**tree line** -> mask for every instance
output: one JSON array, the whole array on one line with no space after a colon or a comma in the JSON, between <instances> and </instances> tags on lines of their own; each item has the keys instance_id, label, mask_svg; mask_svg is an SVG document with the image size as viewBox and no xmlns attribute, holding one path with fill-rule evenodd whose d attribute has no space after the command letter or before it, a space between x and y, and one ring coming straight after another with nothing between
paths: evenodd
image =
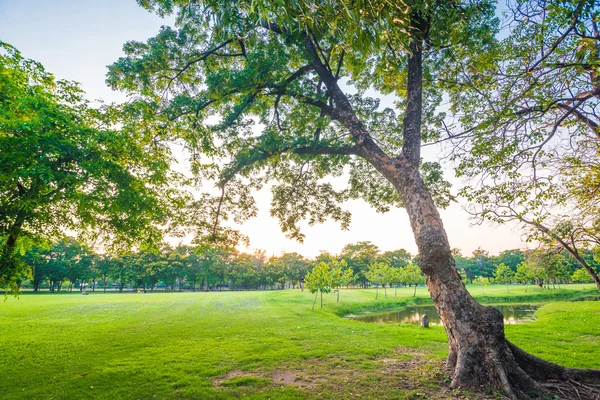
<instances>
[{"instance_id":1,"label":"tree line","mask_svg":"<svg viewBox=\"0 0 600 400\"><path fill-rule=\"evenodd\" d=\"M508 284L512 283L535 284L547 287L554 287L558 284L573 282L580 283L593 282L593 279L585 268L566 250L558 248L542 248L534 250L522 250L518 249L506 250L496 256L492 256L485 250L479 248L469 257L464 257L458 249L454 249L454 255L458 269L465 283L485 284L493 283ZM581 250L581 256L589 266L596 271L600 271L600 249L595 248L591 250Z\"/></svg>"},{"instance_id":2,"label":"tree line","mask_svg":"<svg viewBox=\"0 0 600 400\"><path fill-rule=\"evenodd\" d=\"M307 258L297 253L286 253L268 258L264 250L258 250L251 254L214 246L172 245L164 244L153 251L145 250L118 255L99 254L83 243L71 237L67 237L53 243L33 246L20 257L30 272L18 282L22 288L55 292L78 290L109 290L121 292L125 290L163 291L253 290L297 288L306 280L306 287L314 293L326 293L341 287L375 287L377 299L380 286L387 297L387 288L410 286L415 288L424 283L424 277L418 266L418 255L414 256L404 249L383 252L374 244L368 241L346 245L338 255L324 252L313 258ZM590 282L591 278L568 253L554 253L538 251L507 250L494 257L480 247L466 258L455 248L455 256L459 270L465 282L487 284L492 282L506 284L514 283L555 285L570 282ZM588 251L585 255L590 263L598 268L598 252Z\"/></svg>"}]
</instances>

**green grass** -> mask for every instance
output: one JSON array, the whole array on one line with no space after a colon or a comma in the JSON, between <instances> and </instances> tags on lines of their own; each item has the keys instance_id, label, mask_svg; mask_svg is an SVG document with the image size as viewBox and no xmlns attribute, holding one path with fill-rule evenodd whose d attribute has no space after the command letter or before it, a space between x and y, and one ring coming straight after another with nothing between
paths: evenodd
<instances>
[{"instance_id":1,"label":"green grass","mask_svg":"<svg viewBox=\"0 0 600 400\"><path fill-rule=\"evenodd\" d=\"M23 294L19 299L9 298L0 305L0 399L56 399L79 398L142 399L280 398L284 399L365 397L370 398L450 398L440 368L448 347L442 327L423 328L406 324L370 324L341 318L347 313L395 308L414 302L429 302L426 291L420 287L414 300L411 288L398 290L398 298L388 288L388 298L375 299L375 290L342 290L339 304L335 304L335 293L324 296L325 307L311 311L313 295L298 290L249 292L125 294ZM563 302L549 304L538 310L536 322L506 327L507 337L522 348L551 361L574 367L600 368L600 302ZM508 295L504 286L485 287L485 296L481 295L481 287L469 288L486 302L550 300L553 296L562 299L596 293L576 285L560 290L512 288Z\"/></svg>"}]
</instances>

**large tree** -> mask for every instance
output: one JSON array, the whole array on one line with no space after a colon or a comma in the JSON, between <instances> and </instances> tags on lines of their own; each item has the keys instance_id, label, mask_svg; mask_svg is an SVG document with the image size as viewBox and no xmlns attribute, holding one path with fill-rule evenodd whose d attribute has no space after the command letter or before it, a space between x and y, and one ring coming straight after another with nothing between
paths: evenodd
<instances>
[{"instance_id":1,"label":"large tree","mask_svg":"<svg viewBox=\"0 0 600 400\"><path fill-rule=\"evenodd\" d=\"M381 211L400 205L406 207L419 251L419 266L427 278L427 286L445 327L449 342L448 365L452 372L452 387L493 387L519 399L531 390L546 391L539 382L549 379L594 378L600 376L596 371L575 372L534 358L505 340L502 314L493 308L480 305L473 299L460 279L437 207L449 203L448 187L441 177L439 164L421 162L421 143L434 139L442 117L434 112L443 97L433 79L437 70L444 68L450 53L463 59L494 42L494 6L488 1L459 2L447 1L420 2L354 1L329 2L144 0L139 3L162 14L176 13L176 28L163 27L157 36L145 42L128 42L124 48L126 55L110 67L108 83L133 95L148 112L149 122L186 140L191 151L192 166L199 175L217 180L221 193L243 187L260 187L267 179L273 182L272 216L280 218L282 229L293 237L302 238L297 222L304 219L316 224L329 217L348 225L349 215L339 204L345 199L362 198ZM401 116L389 108L381 109L379 101L366 95L367 88L396 94ZM342 175L348 170L348 187L341 191L323 178Z\"/></svg>"},{"instance_id":2,"label":"large tree","mask_svg":"<svg viewBox=\"0 0 600 400\"><path fill-rule=\"evenodd\" d=\"M149 130L139 129L140 110L126 107L93 109L88 106L78 85L72 82L57 80L38 63L24 58L13 46L0 42L0 288L10 287L16 291L16 281L23 273L24 266L15 255L19 245L33 239L60 237L66 229L90 233L95 239L106 238L122 245L146 239L151 241L159 237L159 224L165 222L171 192L169 171L170 161L167 149L153 145ZM122 119L122 129L112 129L117 122L117 114L128 115L128 122Z\"/></svg>"}]
</instances>

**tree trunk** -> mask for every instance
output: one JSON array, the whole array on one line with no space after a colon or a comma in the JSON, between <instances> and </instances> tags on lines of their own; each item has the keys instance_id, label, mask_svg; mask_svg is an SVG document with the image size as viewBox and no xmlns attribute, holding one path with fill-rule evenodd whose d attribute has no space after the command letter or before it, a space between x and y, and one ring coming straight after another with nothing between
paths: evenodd
<instances>
[{"instance_id":1,"label":"tree trunk","mask_svg":"<svg viewBox=\"0 0 600 400\"><path fill-rule=\"evenodd\" d=\"M406 207L419 251L419 266L426 276L426 281L429 291L446 331L449 342L449 354L447 364L452 371L451 387L469 387L479 389L483 387L491 387L504 392L511 398L524 398L526 392L533 390L545 392L544 388L535 380L551 380L557 373L532 375L530 370L535 370L537 365L546 365L544 361L528 355L508 342L504 335L503 315L492 307L483 306L476 302L466 289L457 271L448 240L440 217L433 200L419 174L417 167L401 161L388 162L376 165L398 190ZM582 371L582 376L571 370L548 363L556 370L573 377L600 379L600 371ZM522 365L524 360L531 364ZM519 351L518 357L513 353Z\"/></svg>"},{"instance_id":2,"label":"tree trunk","mask_svg":"<svg viewBox=\"0 0 600 400\"><path fill-rule=\"evenodd\" d=\"M4 234L8 233L7 238L0 255L0 286L4 287L11 286L15 290L15 284L11 282L17 273L18 263L14 256L17 249L17 241L21 235L22 228L25 222L25 216L22 214L18 214L15 219L12 225ZM19 192L22 193L22 187L19 187Z\"/></svg>"},{"instance_id":3,"label":"tree trunk","mask_svg":"<svg viewBox=\"0 0 600 400\"><path fill-rule=\"evenodd\" d=\"M406 110L404 121L402 154L391 158L379 147L354 111L350 102L338 85L336 79L322 62L318 52L310 37L306 35L306 46L313 59L311 65L327 87L335 105L331 116L349 130L355 142L354 153L366 160L391 183L399 194L408 214L419 253L418 265L425 275L428 289L446 331L449 343L449 353L447 364L452 373L451 387L467 387L479 390L490 387L503 392L510 398L523 399L530 391L549 392L538 382L560 377L564 379L600 380L600 371L576 371L553 365L529 355L507 341L504 335L503 315L495 308L483 306L476 302L467 290L458 273L445 230L435 204L419 173L422 96L422 45L428 23L416 12L411 17L411 31L410 52L408 56Z\"/></svg>"},{"instance_id":4,"label":"tree trunk","mask_svg":"<svg viewBox=\"0 0 600 400\"><path fill-rule=\"evenodd\" d=\"M505 393L512 399L525 398L525 393L532 391L545 392L539 383L528 372L542 361L531 356L526 361L537 360L531 364L524 365L520 362L524 357L517 358L513 353L516 347L508 342L504 335L503 315L494 308L483 306L476 302L468 292L457 271L445 230L435 204L418 171L418 165L403 157L391 158L373 157L368 160L392 183L399 193L408 213L419 254L419 266L426 276L426 282L432 299L439 314L449 340L449 353L447 364L452 371L451 386L476 388L492 387ZM600 380L600 371L589 372ZM409 61L409 77L414 72ZM550 375L540 376L538 378L551 379Z\"/></svg>"}]
</instances>

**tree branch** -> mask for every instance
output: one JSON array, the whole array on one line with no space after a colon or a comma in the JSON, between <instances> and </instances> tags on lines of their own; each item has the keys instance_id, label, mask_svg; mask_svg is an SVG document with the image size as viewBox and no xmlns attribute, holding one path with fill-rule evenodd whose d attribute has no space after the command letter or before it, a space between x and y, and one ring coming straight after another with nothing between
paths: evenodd
<instances>
[{"instance_id":1,"label":"tree branch","mask_svg":"<svg viewBox=\"0 0 600 400\"><path fill-rule=\"evenodd\" d=\"M263 152L252 158L239 163L233 162L230 168L224 170L218 186L222 187L228 183L233 177L245 169L261 161L264 161L272 157L289 152L300 155L359 155L360 151L357 147L342 147L318 146L318 142L311 146L299 147L286 146L276 151Z\"/></svg>"}]
</instances>

